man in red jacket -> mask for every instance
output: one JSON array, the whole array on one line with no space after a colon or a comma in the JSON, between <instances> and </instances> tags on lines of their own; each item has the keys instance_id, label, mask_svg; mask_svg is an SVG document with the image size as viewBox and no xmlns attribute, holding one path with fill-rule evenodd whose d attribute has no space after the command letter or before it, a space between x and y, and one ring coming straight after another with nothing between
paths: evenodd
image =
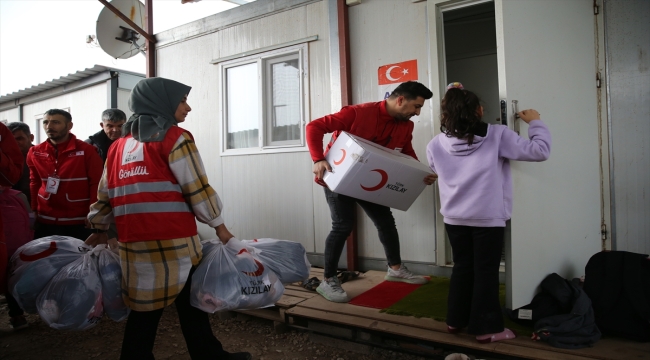
<instances>
[{"instance_id":1,"label":"man in red jacket","mask_svg":"<svg viewBox=\"0 0 650 360\"><path fill-rule=\"evenodd\" d=\"M324 278L316 291L331 302L348 302L349 299L336 276L337 265L347 238L352 231L356 209L355 203L359 204L377 227L379 238L384 248L388 264L386 280L418 284L427 283L427 278L415 275L401 263L399 237L390 208L332 192L323 181L324 171L332 171L329 163L325 160L325 156L340 133L344 131L371 141L384 147L397 150L417 159L411 143L414 125L409 118L419 114L425 100L432 97L431 91L419 82L409 81L399 85L385 101L343 107L340 112L311 121L306 128L307 141L312 159L314 163L313 168L317 183L324 186L325 196L331 211L332 227L325 244L325 254ZM324 153L322 146L325 133L334 133ZM422 180L429 186L436 180L436 175L429 175Z\"/></svg>"},{"instance_id":2,"label":"man in red jacket","mask_svg":"<svg viewBox=\"0 0 650 360\"><path fill-rule=\"evenodd\" d=\"M70 113L59 109L51 109L44 113L42 125L48 137L46 141L30 148L27 157L30 175L31 205L36 214L35 239L52 235L70 236L84 240L93 232L85 226L89 205L97 201L97 187L103 171L103 163L95 147L76 138L70 131L73 125Z\"/></svg>"}]
</instances>

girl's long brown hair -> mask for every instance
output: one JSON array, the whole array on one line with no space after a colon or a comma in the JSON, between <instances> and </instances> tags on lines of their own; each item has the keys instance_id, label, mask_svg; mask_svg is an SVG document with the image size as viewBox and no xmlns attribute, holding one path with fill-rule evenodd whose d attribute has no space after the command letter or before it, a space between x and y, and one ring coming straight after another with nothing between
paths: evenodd
<instances>
[{"instance_id":1,"label":"girl's long brown hair","mask_svg":"<svg viewBox=\"0 0 650 360\"><path fill-rule=\"evenodd\" d=\"M474 134L474 130L481 121L481 115L479 114L480 100L472 91L453 88L447 91L441 102L441 123L440 130L448 137L454 137L460 139L466 139L469 145L473 144Z\"/></svg>"}]
</instances>

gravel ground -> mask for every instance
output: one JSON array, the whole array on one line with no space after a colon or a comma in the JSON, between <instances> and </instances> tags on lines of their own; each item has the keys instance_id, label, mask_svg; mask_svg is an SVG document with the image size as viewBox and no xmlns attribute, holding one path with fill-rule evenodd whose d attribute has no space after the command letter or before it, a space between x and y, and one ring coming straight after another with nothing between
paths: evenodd
<instances>
[{"instance_id":1,"label":"gravel ground","mask_svg":"<svg viewBox=\"0 0 650 360\"><path fill-rule=\"evenodd\" d=\"M340 344L332 343L328 346L323 344L328 339L319 335L315 337L308 332L290 328L286 332L279 334L274 330L273 322L255 317L238 316L230 319L220 320L218 315L210 315L213 331L227 351L249 351L255 360L382 360L386 359L417 360L426 358L379 348L371 348L363 354L342 349ZM51 329L36 315L27 315L29 327L14 332L10 327L6 304L1 304L0 309L0 359L40 360L45 359L65 360L98 359L118 359L125 323L117 323L105 317L94 328L80 332L63 331ZM175 309L171 307L165 310L159 326L154 352L156 359L190 359L182 336Z\"/></svg>"}]
</instances>

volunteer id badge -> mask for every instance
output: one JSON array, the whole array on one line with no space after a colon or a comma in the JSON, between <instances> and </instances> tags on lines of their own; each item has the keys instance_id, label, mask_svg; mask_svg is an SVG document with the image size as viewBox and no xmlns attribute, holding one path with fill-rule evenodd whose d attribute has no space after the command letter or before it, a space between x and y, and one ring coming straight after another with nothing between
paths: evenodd
<instances>
[{"instance_id":1,"label":"volunteer id badge","mask_svg":"<svg viewBox=\"0 0 650 360\"><path fill-rule=\"evenodd\" d=\"M47 183L45 191L49 193L52 194L57 194L58 188L60 183L60 179L57 175L53 175L49 177L48 176Z\"/></svg>"}]
</instances>

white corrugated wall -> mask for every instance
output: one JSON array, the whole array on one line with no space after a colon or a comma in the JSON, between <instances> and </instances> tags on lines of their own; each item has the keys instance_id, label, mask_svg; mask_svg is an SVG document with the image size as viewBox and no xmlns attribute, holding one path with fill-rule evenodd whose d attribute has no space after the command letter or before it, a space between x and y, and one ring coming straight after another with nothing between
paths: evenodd
<instances>
[{"instance_id":1,"label":"white corrugated wall","mask_svg":"<svg viewBox=\"0 0 650 360\"><path fill-rule=\"evenodd\" d=\"M68 107L72 117L73 127L71 131L78 139L85 140L91 135L100 130L101 115L102 111L106 109L108 87L104 82L76 91L26 105L23 108L23 121L29 125L32 132L35 136L35 144L42 142L47 138L41 127L36 121L41 118L43 113L48 110L54 108L64 109Z\"/></svg>"},{"instance_id":2,"label":"white corrugated wall","mask_svg":"<svg viewBox=\"0 0 650 360\"><path fill-rule=\"evenodd\" d=\"M428 68L426 2L414 3L407 1L368 1L356 6L349 7L350 47L352 82L352 103L378 101L378 68L383 65L416 59L418 63L418 81L428 86ZM435 262L435 226L434 187L429 185L407 212L392 210L395 217L400 237L402 259L406 262L413 261L431 263ZM419 117L414 117L413 146L420 161L426 164L426 146L433 136L431 113L432 101L426 101ZM375 258L385 258L383 248L378 239L377 232L372 221L359 209L359 252L361 256Z\"/></svg>"},{"instance_id":3,"label":"white corrugated wall","mask_svg":"<svg viewBox=\"0 0 650 360\"><path fill-rule=\"evenodd\" d=\"M221 156L221 139L222 133L220 99L219 66L210 64L211 60L317 35L319 40L309 42L309 82L308 120L328 114L330 109L328 34L328 22L325 2L316 2L264 17L226 27L217 31L159 48L158 53L158 76L174 79L193 87L187 101L193 109L183 126L193 134L205 165L210 183L219 194L224 204L224 217L227 225L237 238L246 239L266 237L286 239L301 242L309 252L322 252L324 240L319 234L315 242L314 208L322 208L326 204L314 204L314 198L322 198L322 190L312 182L311 159L306 147L294 152L283 153L228 156ZM210 228L202 226L199 233L203 238L216 237ZM325 220L320 213L318 221L330 222L328 212Z\"/></svg>"}]
</instances>

